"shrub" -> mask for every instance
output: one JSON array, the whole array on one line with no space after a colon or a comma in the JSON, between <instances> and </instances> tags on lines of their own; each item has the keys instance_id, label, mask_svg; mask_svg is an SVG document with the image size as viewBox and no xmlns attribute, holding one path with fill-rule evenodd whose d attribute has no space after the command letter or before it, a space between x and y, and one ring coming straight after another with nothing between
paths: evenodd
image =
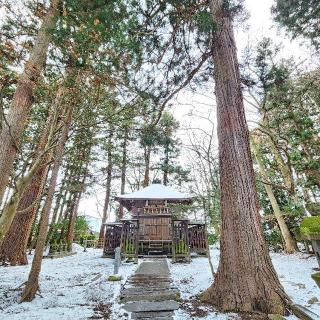
<instances>
[{"instance_id":1,"label":"shrub","mask_svg":"<svg viewBox=\"0 0 320 320\"><path fill-rule=\"evenodd\" d=\"M283 243L281 233L279 229L274 228L268 232L265 232L265 235L266 241L270 249L277 251L282 250L283 246Z\"/></svg>"},{"instance_id":2,"label":"shrub","mask_svg":"<svg viewBox=\"0 0 320 320\"><path fill-rule=\"evenodd\" d=\"M219 236L217 234L211 233L209 234L208 235L208 243L209 245L213 245L219 240Z\"/></svg>"},{"instance_id":3,"label":"shrub","mask_svg":"<svg viewBox=\"0 0 320 320\"><path fill-rule=\"evenodd\" d=\"M318 234L320 235L320 216L313 216L311 217L305 217L301 223L300 228L301 233L305 235Z\"/></svg>"}]
</instances>

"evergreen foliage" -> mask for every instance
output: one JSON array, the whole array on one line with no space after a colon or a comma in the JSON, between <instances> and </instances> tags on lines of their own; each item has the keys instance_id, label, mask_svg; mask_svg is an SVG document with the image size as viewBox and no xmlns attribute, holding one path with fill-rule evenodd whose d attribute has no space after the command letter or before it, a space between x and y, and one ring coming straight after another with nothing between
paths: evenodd
<instances>
[{"instance_id":1,"label":"evergreen foliage","mask_svg":"<svg viewBox=\"0 0 320 320\"><path fill-rule=\"evenodd\" d=\"M277 0L275 4L272 9L274 15L275 21L288 30L291 34L293 38L300 36L304 37L310 40L313 45L318 49L320 44L320 30L319 26L320 16L320 5L319 1L315 0Z\"/></svg>"}]
</instances>

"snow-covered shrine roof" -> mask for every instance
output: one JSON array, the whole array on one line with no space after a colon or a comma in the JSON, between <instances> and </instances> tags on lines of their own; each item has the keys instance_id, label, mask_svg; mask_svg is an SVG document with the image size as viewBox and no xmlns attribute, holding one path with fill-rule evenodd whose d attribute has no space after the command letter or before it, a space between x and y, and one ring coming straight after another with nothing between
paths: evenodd
<instances>
[{"instance_id":1,"label":"snow-covered shrine roof","mask_svg":"<svg viewBox=\"0 0 320 320\"><path fill-rule=\"evenodd\" d=\"M154 183L149 186L135 192L128 194L120 195L116 197L116 200L153 200L167 200L175 202L180 202L188 201L192 200L192 197L170 188L159 183Z\"/></svg>"}]
</instances>

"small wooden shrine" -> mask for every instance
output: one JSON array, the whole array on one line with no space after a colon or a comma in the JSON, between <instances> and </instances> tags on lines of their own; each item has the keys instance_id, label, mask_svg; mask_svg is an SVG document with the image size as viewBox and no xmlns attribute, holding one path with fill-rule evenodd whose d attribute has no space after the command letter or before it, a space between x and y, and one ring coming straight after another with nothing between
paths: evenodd
<instances>
[{"instance_id":1,"label":"small wooden shrine","mask_svg":"<svg viewBox=\"0 0 320 320\"><path fill-rule=\"evenodd\" d=\"M190 261L190 253L195 252L201 254L206 254L208 245L205 223L192 222L187 219L175 218L177 214L173 208L172 204L192 204L192 198L158 183L153 184L139 191L116 197L116 200L120 202L131 214L131 219L123 219L118 223L109 223L105 224L105 240L103 254L106 257L113 257L115 248L120 247L123 256L127 258L135 258L146 255L164 255L172 257L173 261L182 260Z\"/></svg>"}]
</instances>

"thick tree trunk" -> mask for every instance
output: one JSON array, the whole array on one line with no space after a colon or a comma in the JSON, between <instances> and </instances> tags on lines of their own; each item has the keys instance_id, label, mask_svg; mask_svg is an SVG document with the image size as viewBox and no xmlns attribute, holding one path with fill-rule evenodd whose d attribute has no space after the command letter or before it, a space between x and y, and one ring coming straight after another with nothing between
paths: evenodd
<instances>
[{"instance_id":1,"label":"thick tree trunk","mask_svg":"<svg viewBox=\"0 0 320 320\"><path fill-rule=\"evenodd\" d=\"M27 283L22 294L21 301L29 301L33 300L36 294L39 287L39 276L41 269L42 260L43 254L45 247L49 222L50 211L57 182L58 174L63 157L65 144L67 140L68 136L69 129L71 124L73 107L72 106L68 109L61 133L61 137L56 148L55 152L54 161L52 169L50 182L47 195L43 209L41 215L40 221L39 232L36 245L34 259L33 257L32 266L29 275Z\"/></svg>"},{"instance_id":2,"label":"thick tree trunk","mask_svg":"<svg viewBox=\"0 0 320 320\"><path fill-rule=\"evenodd\" d=\"M24 70L19 79L17 86L9 112L6 123L3 127L0 133L0 204L2 201L3 195L8 183L9 177L13 168L13 165L16 154L20 146L20 140L27 122L29 112L33 102L33 94L45 64L48 47L51 39L50 30L55 27L58 10L59 0L52 0L51 5L44 19L41 27L35 40L35 44L30 54L30 58L25 65Z\"/></svg>"},{"instance_id":3,"label":"thick tree trunk","mask_svg":"<svg viewBox=\"0 0 320 320\"><path fill-rule=\"evenodd\" d=\"M291 235L287 225L284 219L280 209L276 198L274 195L272 188L270 184L268 184L269 181L267 173L264 167L262 159L257 146L255 144L255 140L256 139L252 138L252 146L253 150L259 169L260 174L264 182L264 186L271 204L282 235L284 241L285 247L285 251L288 253L293 253L299 250L298 249L295 241Z\"/></svg>"},{"instance_id":4,"label":"thick tree trunk","mask_svg":"<svg viewBox=\"0 0 320 320\"><path fill-rule=\"evenodd\" d=\"M112 143L113 133L112 129L110 129L110 133L108 139L108 147L107 154L108 162L107 169L106 190L104 205L103 210L103 215L100 230L98 243L102 245L104 238L104 232L105 228L104 224L106 223L108 215L109 206L111 190L112 174L113 165L112 152Z\"/></svg>"},{"instance_id":5,"label":"thick tree trunk","mask_svg":"<svg viewBox=\"0 0 320 320\"><path fill-rule=\"evenodd\" d=\"M149 185L150 181L150 163L151 151L151 147L147 146L144 151L145 167L144 178L143 183L143 187L147 187Z\"/></svg>"},{"instance_id":6,"label":"thick tree trunk","mask_svg":"<svg viewBox=\"0 0 320 320\"><path fill-rule=\"evenodd\" d=\"M0 218L0 249L3 242L5 236L9 230L16 213L19 202L26 188L32 179L33 176L39 166L41 159L37 159L32 168L28 174L21 178L16 184L16 189L12 195L10 199L4 208L2 214Z\"/></svg>"},{"instance_id":7,"label":"thick tree trunk","mask_svg":"<svg viewBox=\"0 0 320 320\"><path fill-rule=\"evenodd\" d=\"M203 293L202 299L215 305L219 310L241 312L258 312L280 314L284 314L287 301L287 297L279 281L271 261L262 231L258 207L258 202L249 143L249 133L245 117L239 68L232 24L230 14L225 7L223 0L211 0L211 9L217 27L214 34L214 42L213 52L215 87L217 107L221 200L221 220L220 261L213 285Z\"/></svg>"},{"instance_id":8,"label":"thick tree trunk","mask_svg":"<svg viewBox=\"0 0 320 320\"><path fill-rule=\"evenodd\" d=\"M36 211L38 208L38 200L41 195L47 174L48 166L43 163L41 167L32 178L30 183L19 202L16 215L13 220L9 230L5 237L0 250L0 260L9 262L12 265L22 265L28 263L26 253L28 240ZM49 159L45 157L44 161L47 162Z\"/></svg>"},{"instance_id":9,"label":"thick tree trunk","mask_svg":"<svg viewBox=\"0 0 320 320\"><path fill-rule=\"evenodd\" d=\"M43 190L44 185L47 178L49 163L52 158L52 150L54 138L57 129L59 125L59 113L61 112L60 103L65 91L61 87L58 91L54 104L51 109L49 118L48 118L40 138L39 143L35 152L37 158L36 163L41 158L39 165L35 171L30 182L24 191L19 201L16 212L8 232L6 235L0 248L0 260L9 262L13 265L20 264L27 264L26 250L31 229Z\"/></svg>"},{"instance_id":10,"label":"thick tree trunk","mask_svg":"<svg viewBox=\"0 0 320 320\"><path fill-rule=\"evenodd\" d=\"M57 114L53 114L51 110L50 115L44 127L42 135L36 149L36 157L31 166L30 171L17 181L15 189L8 204L6 205L0 218L0 257L1 255L1 248L4 240L4 236L7 234L16 215L17 210L21 210L20 201L30 193L30 200L33 201L29 203L30 210L37 206L37 198L32 198L31 193L34 191L30 190L31 183L38 183L35 179L39 171L43 169L44 164L48 160L50 152L49 153L50 142L48 136L50 136L52 140L53 132L49 130L53 126L53 122Z\"/></svg>"}]
</instances>

